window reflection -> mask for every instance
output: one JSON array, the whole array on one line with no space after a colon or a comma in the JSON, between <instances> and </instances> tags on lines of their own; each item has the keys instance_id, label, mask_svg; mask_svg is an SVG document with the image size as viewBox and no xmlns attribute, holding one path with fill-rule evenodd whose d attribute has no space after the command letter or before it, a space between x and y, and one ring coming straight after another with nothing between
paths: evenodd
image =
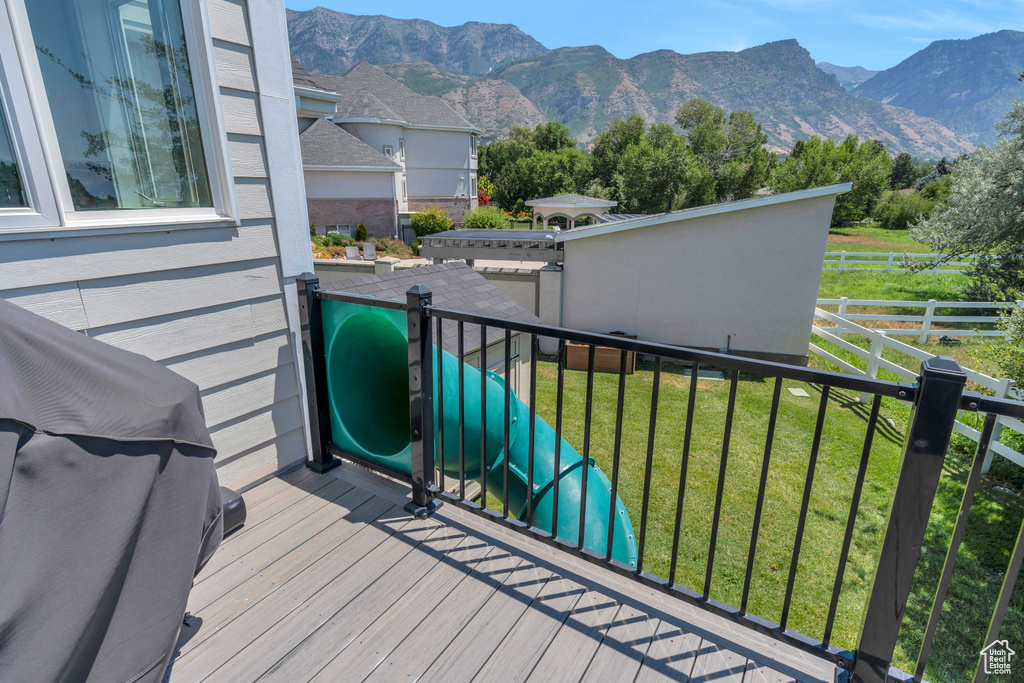
<instances>
[{"instance_id":1,"label":"window reflection","mask_svg":"<svg viewBox=\"0 0 1024 683\"><path fill-rule=\"evenodd\" d=\"M2 102L0 102L0 209L26 207L27 203L14 149L13 143Z\"/></svg>"},{"instance_id":2,"label":"window reflection","mask_svg":"<svg viewBox=\"0 0 1024 683\"><path fill-rule=\"evenodd\" d=\"M180 10L175 0L33 0L26 5L75 209L210 207L212 202Z\"/></svg>"}]
</instances>

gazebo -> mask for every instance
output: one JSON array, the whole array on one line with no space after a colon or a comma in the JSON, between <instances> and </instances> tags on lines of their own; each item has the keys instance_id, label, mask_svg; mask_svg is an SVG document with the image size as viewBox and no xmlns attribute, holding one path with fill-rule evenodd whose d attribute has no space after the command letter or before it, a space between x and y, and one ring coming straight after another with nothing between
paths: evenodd
<instances>
[{"instance_id":1,"label":"gazebo","mask_svg":"<svg viewBox=\"0 0 1024 683\"><path fill-rule=\"evenodd\" d=\"M577 219L587 216L600 220L598 217L607 214L611 208L617 206L617 202L574 194L565 194L552 197L534 199L524 203L533 209L533 229L537 229L538 220L542 220L542 228L547 230L549 219L558 216L566 218L568 229L574 228Z\"/></svg>"}]
</instances>

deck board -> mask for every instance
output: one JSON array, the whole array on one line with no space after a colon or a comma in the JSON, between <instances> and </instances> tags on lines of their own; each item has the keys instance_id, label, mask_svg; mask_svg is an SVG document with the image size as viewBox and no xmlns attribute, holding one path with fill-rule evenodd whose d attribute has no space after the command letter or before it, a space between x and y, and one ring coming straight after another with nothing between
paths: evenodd
<instances>
[{"instance_id":1,"label":"deck board","mask_svg":"<svg viewBox=\"0 0 1024 683\"><path fill-rule=\"evenodd\" d=\"M184 627L164 681L382 681L411 680L495 681L560 680L713 681L717 683L775 683L792 680L825 681L820 660L783 653L781 646L760 649L730 622L701 612L691 621L667 610L664 596L638 597L627 590L634 584L599 568L582 571L571 558L448 505L428 520L415 519L402 509L408 489L353 468L343 467L324 476L297 470L262 484L245 494L251 515L245 526L226 540L197 581L190 598L191 625Z\"/></svg>"}]
</instances>

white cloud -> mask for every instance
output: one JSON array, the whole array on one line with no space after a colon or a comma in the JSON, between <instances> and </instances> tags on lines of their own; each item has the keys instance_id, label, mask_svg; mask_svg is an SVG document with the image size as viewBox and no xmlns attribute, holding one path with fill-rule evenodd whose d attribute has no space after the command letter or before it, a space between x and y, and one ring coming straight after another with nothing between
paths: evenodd
<instances>
[{"instance_id":1,"label":"white cloud","mask_svg":"<svg viewBox=\"0 0 1024 683\"><path fill-rule=\"evenodd\" d=\"M954 34L961 35L965 33L973 35L995 31L1007 27L948 9L941 11L925 10L912 15L870 14L858 14L854 17L862 24L869 27L885 30L909 30L933 34Z\"/></svg>"}]
</instances>

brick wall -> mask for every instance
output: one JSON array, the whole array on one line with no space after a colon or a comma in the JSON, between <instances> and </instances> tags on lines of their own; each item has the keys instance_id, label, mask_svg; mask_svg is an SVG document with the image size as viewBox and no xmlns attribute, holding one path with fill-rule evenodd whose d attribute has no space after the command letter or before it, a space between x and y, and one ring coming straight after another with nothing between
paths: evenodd
<instances>
[{"instance_id":1,"label":"brick wall","mask_svg":"<svg viewBox=\"0 0 1024 683\"><path fill-rule=\"evenodd\" d=\"M414 212L424 208L433 207L439 207L447 211L452 221L458 225L463 222L466 212L475 207L476 202L475 198L465 197L410 197L408 203L410 212Z\"/></svg>"},{"instance_id":2,"label":"brick wall","mask_svg":"<svg viewBox=\"0 0 1024 683\"><path fill-rule=\"evenodd\" d=\"M354 227L360 223L364 224L369 237L394 237L396 229L396 214L394 202L389 200L329 199L308 199L307 203L310 222L317 226L320 231L326 225L349 225Z\"/></svg>"}]
</instances>

